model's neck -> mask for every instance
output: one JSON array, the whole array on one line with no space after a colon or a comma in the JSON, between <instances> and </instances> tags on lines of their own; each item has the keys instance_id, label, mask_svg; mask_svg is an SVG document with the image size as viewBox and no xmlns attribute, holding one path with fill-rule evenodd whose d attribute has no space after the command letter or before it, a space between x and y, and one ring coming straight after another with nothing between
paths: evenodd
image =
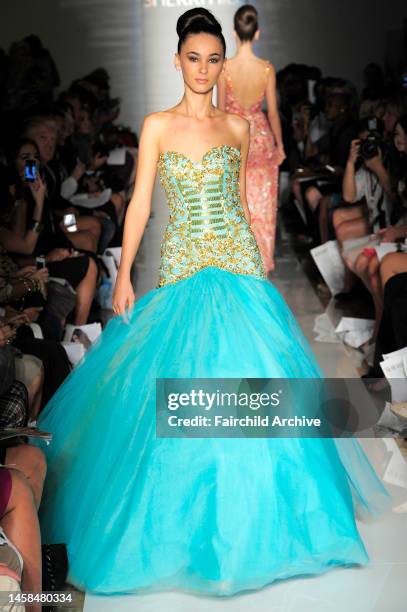
<instances>
[{"instance_id":1,"label":"model's neck","mask_svg":"<svg viewBox=\"0 0 407 612\"><path fill-rule=\"evenodd\" d=\"M182 113L197 119L204 119L213 115L214 111L216 110L212 102L212 91L205 94L197 94L189 89L186 88L182 99L178 107Z\"/></svg>"},{"instance_id":2,"label":"model's neck","mask_svg":"<svg viewBox=\"0 0 407 612\"><path fill-rule=\"evenodd\" d=\"M253 45L251 41L245 41L243 42L238 39L237 42L237 47L235 57L241 57L239 58L248 57L252 57L255 55L253 51Z\"/></svg>"}]
</instances>

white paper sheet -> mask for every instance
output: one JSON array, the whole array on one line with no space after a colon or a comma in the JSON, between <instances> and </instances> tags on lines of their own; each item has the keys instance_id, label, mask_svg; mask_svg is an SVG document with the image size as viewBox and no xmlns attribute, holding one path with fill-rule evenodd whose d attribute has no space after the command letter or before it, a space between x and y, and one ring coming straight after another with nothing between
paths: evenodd
<instances>
[{"instance_id":1,"label":"white paper sheet","mask_svg":"<svg viewBox=\"0 0 407 612\"><path fill-rule=\"evenodd\" d=\"M407 346L403 348L393 352L386 354L382 355L384 360L389 359L395 359L400 358L402 361L404 357L407 357Z\"/></svg>"},{"instance_id":2,"label":"white paper sheet","mask_svg":"<svg viewBox=\"0 0 407 612\"><path fill-rule=\"evenodd\" d=\"M313 330L316 334L315 340L318 342L336 343L340 343L340 340L336 334L333 326L327 313L323 313L315 317Z\"/></svg>"},{"instance_id":3,"label":"white paper sheet","mask_svg":"<svg viewBox=\"0 0 407 612\"><path fill-rule=\"evenodd\" d=\"M73 333L77 329L82 330L88 337L93 344L102 332L102 327L100 323L93 323L82 325L77 325L67 324L65 328L65 333L63 338L64 342L71 342Z\"/></svg>"},{"instance_id":4,"label":"white paper sheet","mask_svg":"<svg viewBox=\"0 0 407 612\"><path fill-rule=\"evenodd\" d=\"M344 285L345 267L339 249L338 244L336 240L332 240L310 250L310 252L323 278L331 292L332 296L342 291Z\"/></svg>"},{"instance_id":5,"label":"white paper sheet","mask_svg":"<svg viewBox=\"0 0 407 612\"><path fill-rule=\"evenodd\" d=\"M85 353L85 348L83 344L75 342L68 342L62 341L61 343L67 354L69 360L74 366L81 360Z\"/></svg>"},{"instance_id":6,"label":"white paper sheet","mask_svg":"<svg viewBox=\"0 0 407 612\"><path fill-rule=\"evenodd\" d=\"M400 402L407 401L407 384L405 355L399 351L396 352L400 354L393 357L384 359L380 364L383 372L391 387L391 396L392 402Z\"/></svg>"},{"instance_id":7,"label":"white paper sheet","mask_svg":"<svg viewBox=\"0 0 407 612\"><path fill-rule=\"evenodd\" d=\"M339 323L335 329L335 333L339 336L344 343L354 348L358 348L372 338L374 330L374 320L350 317L342 317Z\"/></svg>"}]
</instances>

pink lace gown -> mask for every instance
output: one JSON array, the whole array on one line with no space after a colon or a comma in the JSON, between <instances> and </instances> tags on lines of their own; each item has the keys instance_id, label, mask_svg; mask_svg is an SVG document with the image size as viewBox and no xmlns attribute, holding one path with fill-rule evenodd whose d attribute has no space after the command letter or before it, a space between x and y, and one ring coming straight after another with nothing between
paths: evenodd
<instances>
[{"instance_id":1,"label":"pink lace gown","mask_svg":"<svg viewBox=\"0 0 407 612\"><path fill-rule=\"evenodd\" d=\"M278 165L276 161L274 138L268 121L262 110L262 106L265 94L263 93L260 99L249 108L244 108L237 99L234 93L232 81L227 71L225 69L226 85L226 111L243 117L249 121L251 137L247 163L246 188L248 203L251 216L251 225L258 244L266 273L274 269L274 257L278 188ZM266 76L268 76L270 66L266 66Z\"/></svg>"}]
</instances>

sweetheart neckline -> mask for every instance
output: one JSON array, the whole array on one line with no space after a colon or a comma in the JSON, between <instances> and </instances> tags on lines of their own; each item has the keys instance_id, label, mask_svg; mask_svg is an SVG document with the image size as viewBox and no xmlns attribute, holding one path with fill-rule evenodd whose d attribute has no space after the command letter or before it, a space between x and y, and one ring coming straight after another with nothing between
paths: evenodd
<instances>
[{"instance_id":1,"label":"sweetheart neckline","mask_svg":"<svg viewBox=\"0 0 407 612\"><path fill-rule=\"evenodd\" d=\"M227 149L232 149L237 152L240 157L241 153L241 150L234 146L224 144L226 145L216 145L209 148L203 155L200 160L196 161L184 153L173 150L168 150L164 151L159 154L159 159L163 158L169 154L174 154L183 157L195 165L202 165L206 157L215 150L220 149L229 148Z\"/></svg>"}]
</instances>

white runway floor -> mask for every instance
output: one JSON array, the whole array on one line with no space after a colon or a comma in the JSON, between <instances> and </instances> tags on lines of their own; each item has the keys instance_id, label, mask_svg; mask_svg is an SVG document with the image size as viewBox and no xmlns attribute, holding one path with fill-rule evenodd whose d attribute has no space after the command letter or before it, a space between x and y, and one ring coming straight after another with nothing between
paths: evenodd
<instances>
[{"instance_id":1,"label":"white runway floor","mask_svg":"<svg viewBox=\"0 0 407 612\"><path fill-rule=\"evenodd\" d=\"M359 529L371 560L370 565L363 568L337 568L317 577L287 580L255 592L224 599L193 596L176 592L138 596L100 597L86 595L84 612L405 612L407 608L407 487L389 485L389 462L396 466L398 477L407 482L407 467L395 442L390 439L363 439L362 444L380 477L386 475L385 484L393 498L393 511L379 521L370 524L358 523ZM329 377L359 377L348 353L342 344L326 343L315 343L313 327L315 317L323 311L320 301L290 250L285 246L277 260L277 272L273 281L282 293L295 315L312 346L319 362ZM143 259L137 266L137 280L136 289L138 297L156 286L162 230L166 222L166 205L162 200L160 191L156 197L154 218L150 219L143 243Z\"/></svg>"}]
</instances>

